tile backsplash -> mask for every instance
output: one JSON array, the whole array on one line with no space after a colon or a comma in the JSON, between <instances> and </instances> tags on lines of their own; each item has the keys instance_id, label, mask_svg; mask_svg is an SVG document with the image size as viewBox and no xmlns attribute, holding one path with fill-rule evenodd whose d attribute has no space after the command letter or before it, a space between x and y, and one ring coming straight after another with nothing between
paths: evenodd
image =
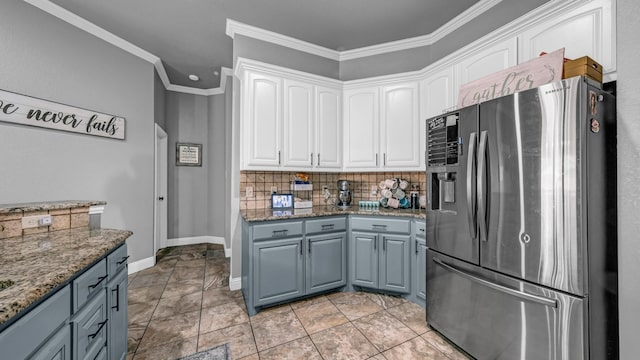
<instances>
[{"instance_id":1,"label":"tile backsplash","mask_svg":"<svg viewBox=\"0 0 640 360\"><path fill-rule=\"evenodd\" d=\"M426 178L424 172L374 172L352 173L338 173L306 172L313 187L313 191L295 191L294 196L307 200L312 200L315 207L327 204L323 196L323 186L327 186L334 200L338 192L336 184L338 180L349 180L353 204L357 205L358 201L365 200L377 200L381 199L379 184L383 180L391 178L399 178L407 180L410 184L409 189L413 185L417 185L420 196L424 196L426 192ZM294 180L297 172L240 171L240 210L270 208L271 191L272 187L276 188L278 193L290 193L290 182ZM253 187L253 196L247 197L247 187ZM376 195L372 194L372 187L376 187Z\"/></svg>"}]
</instances>

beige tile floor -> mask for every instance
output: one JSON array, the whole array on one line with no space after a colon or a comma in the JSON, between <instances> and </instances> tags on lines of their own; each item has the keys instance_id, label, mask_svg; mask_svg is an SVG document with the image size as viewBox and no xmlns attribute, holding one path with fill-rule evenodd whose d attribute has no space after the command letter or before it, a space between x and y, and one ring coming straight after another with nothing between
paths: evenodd
<instances>
[{"instance_id":1,"label":"beige tile floor","mask_svg":"<svg viewBox=\"0 0 640 360\"><path fill-rule=\"evenodd\" d=\"M229 342L233 359L347 359L351 360L360 359L432 359L455 360L467 358L426 326L424 310L419 306L398 297L362 292L345 293L337 292L267 309L250 318L247 314L241 291L230 291L228 287L229 263L220 245L201 244L163 249L159 254L156 266L129 276L129 323L128 360L163 359L174 359Z\"/></svg>"}]
</instances>

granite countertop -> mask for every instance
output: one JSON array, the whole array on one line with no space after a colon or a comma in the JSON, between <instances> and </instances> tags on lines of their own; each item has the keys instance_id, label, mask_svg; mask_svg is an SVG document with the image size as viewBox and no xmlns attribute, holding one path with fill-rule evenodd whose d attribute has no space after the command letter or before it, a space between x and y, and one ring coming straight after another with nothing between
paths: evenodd
<instances>
[{"instance_id":1,"label":"granite countertop","mask_svg":"<svg viewBox=\"0 0 640 360\"><path fill-rule=\"evenodd\" d=\"M81 271L123 243L133 233L129 231L106 229L90 230L86 228L78 228L37 234L7 238L0 240L0 283L8 287L0 291L0 328L13 317L46 296L52 290L66 283Z\"/></svg>"},{"instance_id":2,"label":"granite countertop","mask_svg":"<svg viewBox=\"0 0 640 360\"><path fill-rule=\"evenodd\" d=\"M90 201L68 200L64 200L62 201L38 202L14 204L0 204L0 214L21 212L38 211L44 211L60 209L65 209L81 207L88 207L98 205L105 205L107 201Z\"/></svg>"},{"instance_id":3,"label":"granite countertop","mask_svg":"<svg viewBox=\"0 0 640 360\"><path fill-rule=\"evenodd\" d=\"M342 215L356 215L406 217L410 217L420 219L426 219L425 209L414 210L412 209L398 209L380 208L377 210L365 209L355 206L345 209L337 208L333 206L316 206L307 209L275 210L269 208L265 209L245 210L241 210L242 217L245 221L252 222L303 218Z\"/></svg>"}]
</instances>

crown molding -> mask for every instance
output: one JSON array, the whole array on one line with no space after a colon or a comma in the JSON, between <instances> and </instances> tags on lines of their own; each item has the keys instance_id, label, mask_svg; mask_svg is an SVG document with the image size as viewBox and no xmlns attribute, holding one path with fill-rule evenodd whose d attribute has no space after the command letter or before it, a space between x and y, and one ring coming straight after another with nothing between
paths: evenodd
<instances>
[{"instance_id":1,"label":"crown molding","mask_svg":"<svg viewBox=\"0 0 640 360\"><path fill-rule=\"evenodd\" d=\"M221 70L220 86L216 88L202 89L171 84L165 69L159 57L117 36L75 14L48 0L24 0L25 2L78 28L94 36L129 53L153 64L156 71L164 86L168 90L203 95L214 95L224 93L226 86L226 77L232 75L232 71L224 66Z\"/></svg>"},{"instance_id":2,"label":"crown molding","mask_svg":"<svg viewBox=\"0 0 640 360\"><path fill-rule=\"evenodd\" d=\"M427 46L431 45L458 29L467 23L493 7L503 1L501 0L480 0L480 1L431 33L415 37L364 47L340 52L339 57L340 61L348 60L377 55L392 52Z\"/></svg>"},{"instance_id":3,"label":"crown molding","mask_svg":"<svg viewBox=\"0 0 640 360\"><path fill-rule=\"evenodd\" d=\"M291 37L242 23L231 19L227 19L226 34L232 38L237 34L245 36L319 56L338 61L349 60L403 50L431 45L501 2L503 0L481 0L430 34L350 50L342 51L337 51L310 43Z\"/></svg>"},{"instance_id":4,"label":"crown molding","mask_svg":"<svg viewBox=\"0 0 640 360\"><path fill-rule=\"evenodd\" d=\"M253 38L278 45L309 53L315 55L338 61L340 56L339 52L334 50L281 34L239 22L231 19L227 19L226 26L226 34L234 39L237 34Z\"/></svg>"}]
</instances>

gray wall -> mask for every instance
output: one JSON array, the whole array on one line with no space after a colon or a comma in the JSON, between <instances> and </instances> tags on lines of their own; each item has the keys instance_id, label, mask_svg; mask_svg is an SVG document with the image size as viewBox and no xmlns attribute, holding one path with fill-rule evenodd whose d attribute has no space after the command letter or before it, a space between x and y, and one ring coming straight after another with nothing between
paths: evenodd
<instances>
[{"instance_id":1,"label":"gray wall","mask_svg":"<svg viewBox=\"0 0 640 360\"><path fill-rule=\"evenodd\" d=\"M204 96L168 91L166 97L166 131L168 135L168 179L167 183L168 193L167 203L168 211L168 239L209 235L208 223L209 195L209 182L208 178L209 170L208 156L209 148L208 133L209 119L208 98ZM202 166L176 166L175 161L176 146L177 142L202 144Z\"/></svg>"},{"instance_id":2,"label":"gray wall","mask_svg":"<svg viewBox=\"0 0 640 360\"><path fill-rule=\"evenodd\" d=\"M107 204L102 222L104 227L133 230L134 235L127 241L132 262L152 255L153 251L154 93L154 69L152 64L133 56L22 1L1 1L0 6L0 46L3 50L0 60L0 88L73 106L126 117L126 140L124 141L23 126L0 123L0 203L10 203L72 199L105 200Z\"/></svg>"},{"instance_id":3,"label":"gray wall","mask_svg":"<svg viewBox=\"0 0 640 360\"><path fill-rule=\"evenodd\" d=\"M549 0L514 0L512 1L503 1L435 43L428 46L344 61L340 62L340 79L345 81L382 75L420 70L434 62L445 57L462 47L514 20Z\"/></svg>"},{"instance_id":4,"label":"gray wall","mask_svg":"<svg viewBox=\"0 0 640 360\"><path fill-rule=\"evenodd\" d=\"M166 107L166 91L163 83L158 74L154 70L154 109L155 121L162 129L166 131L166 113L165 115Z\"/></svg>"},{"instance_id":5,"label":"gray wall","mask_svg":"<svg viewBox=\"0 0 640 360\"><path fill-rule=\"evenodd\" d=\"M240 35L235 35L233 45L233 61L234 67L238 57L243 57L288 68L332 78L338 79L340 71L338 61L296 50L286 47L271 43Z\"/></svg>"},{"instance_id":6,"label":"gray wall","mask_svg":"<svg viewBox=\"0 0 640 360\"><path fill-rule=\"evenodd\" d=\"M638 212L640 205L640 168L637 163L640 155L640 102L637 95L640 91L640 69L637 62L640 57L640 47L636 36L640 31L640 4L635 0L618 0L617 5L617 95L618 157L618 199L619 299L620 321L620 359L636 359L640 351L637 328L640 321L640 282L637 277L640 272L640 219Z\"/></svg>"},{"instance_id":7,"label":"gray wall","mask_svg":"<svg viewBox=\"0 0 640 360\"><path fill-rule=\"evenodd\" d=\"M221 237L225 237L225 221L228 210L225 204L225 200L228 192L226 185L226 161L225 157L226 141L225 131L226 127L226 111L227 107L225 94L209 96L209 100L208 104L209 108L208 145L209 183L210 193L209 197L208 230L209 235Z\"/></svg>"},{"instance_id":8,"label":"gray wall","mask_svg":"<svg viewBox=\"0 0 640 360\"><path fill-rule=\"evenodd\" d=\"M166 91L166 129L168 136L169 159L168 170L168 238L179 238L205 236L225 237L225 220L227 209L225 202L226 190L225 163L227 95L223 94L210 96L206 96ZM175 166L176 142L203 144L202 167Z\"/></svg>"}]
</instances>

